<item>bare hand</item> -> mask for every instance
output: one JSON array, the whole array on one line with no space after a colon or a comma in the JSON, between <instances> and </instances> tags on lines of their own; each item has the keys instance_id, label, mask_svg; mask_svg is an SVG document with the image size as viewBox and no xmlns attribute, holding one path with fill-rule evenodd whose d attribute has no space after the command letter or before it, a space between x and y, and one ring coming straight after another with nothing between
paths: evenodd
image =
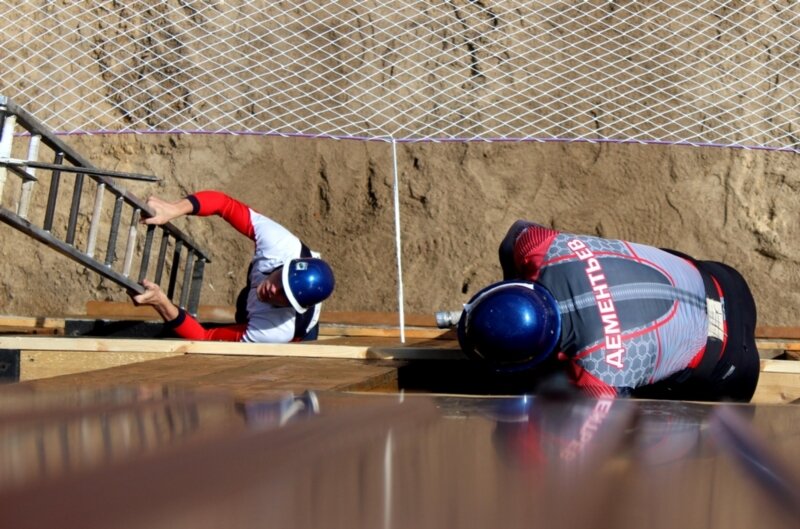
<instances>
[{"instance_id":1,"label":"bare hand","mask_svg":"<svg viewBox=\"0 0 800 529\"><path fill-rule=\"evenodd\" d=\"M159 285L152 282L146 279L143 279L142 284L145 288L145 292L140 294L132 293L130 294L134 304L137 306L142 305L150 305L155 306L164 304L165 301L169 301L161 289Z\"/></svg>"},{"instance_id":2,"label":"bare hand","mask_svg":"<svg viewBox=\"0 0 800 529\"><path fill-rule=\"evenodd\" d=\"M178 217L182 216L185 212L181 207L183 201L169 202L154 196L147 198L146 204L149 209L154 212L154 215L149 217L143 217L141 221L145 224L152 225L163 225Z\"/></svg>"},{"instance_id":3,"label":"bare hand","mask_svg":"<svg viewBox=\"0 0 800 529\"><path fill-rule=\"evenodd\" d=\"M144 279L141 284L145 287L145 292L140 294L133 292L128 292L136 306L145 305L152 306L161 317L166 321L171 321L179 316L179 310L162 291L159 285L148 280Z\"/></svg>"}]
</instances>

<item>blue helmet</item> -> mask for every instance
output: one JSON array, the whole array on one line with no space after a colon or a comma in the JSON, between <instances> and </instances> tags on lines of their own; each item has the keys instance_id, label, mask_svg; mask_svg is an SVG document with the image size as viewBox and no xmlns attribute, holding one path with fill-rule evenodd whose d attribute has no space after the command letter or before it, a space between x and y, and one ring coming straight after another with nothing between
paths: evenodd
<instances>
[{"instance_id":1,"label":"blue helmet","mask_svg":"<svg viewBox=\"0 0 800 529\"><path fill-rule=\"evenodd\" d=\"M561 332L561 317L557 303L549 291L536 282L515 280L495 283L478 292L465 306L458 324L458 337L461 348L468 357L479 361L497 371L503 372L522 371L537 365L552 353L559 341Z\"/></svg>"},{"instance_id":2,"label":"blue helmet","mask_svg":"<svg viewBox=\"0 0 800 529\"><path fill-rule=\"evenodd\" d=\"M294 258L283 266L282 275L282 283L284 291L292 307L299 313L303 313L310 307L328 298L334 289L335 281L332 269L324 260L317 258Z\"/></svg>"}]
</instances>

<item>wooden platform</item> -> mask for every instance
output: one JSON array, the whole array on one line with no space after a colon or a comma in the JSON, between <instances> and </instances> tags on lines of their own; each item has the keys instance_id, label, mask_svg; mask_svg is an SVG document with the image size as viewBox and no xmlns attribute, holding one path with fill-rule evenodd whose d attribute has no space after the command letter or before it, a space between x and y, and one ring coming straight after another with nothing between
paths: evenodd
<instances>
[{"instance_id":1,"label":"wooden platform","mask_svg":"<svg viewBox=\"0 0 800 529\"><path fill-rule=\"evenodd\" d=\"M18 355L18 381L56 388L70 385L131 384L147 381L193 387L207 386L233 392L239 398L261 397L290 391L299 392L309 389L344 391L419 391L447 393L462 392L495 393L504 389L490 381L482 382L461 353L452 330L437 329L432 315L407 315L403 342L395 313L323 313L319 341L293 344L254 344L219 342L199 342L161 338L65 337L70 321L108 322L107 328L136 324L159 326L158 322L147 324L153 315L150 307L135 307L126 303L89 302L85 315L63 318L28 318L0 317L0 351ZM753 401L757 403L787 403L800 399L800 342L798 328L760 327L757 342L762 359L762 369L759 384ZM200 306L200 316L209 320L226 321L232 318L232 308Z\"/></svg>"},{"instance_id":2,"label":"wooden platform","mask_svg":"<svg viewBox=\"0 0 800 529\"><path fill-rule=\"evenodd\" d=\"M19 354L19 381L40 387L91 386L109 384L127 385L148 382L186 386L219 388L232 392L241 398L262 397L288 391L300 392L308 389L350 391L427 391L449 393L467 390L491 393L501 388L475 383L478 377L453 340L412 340L402 345L393 339L346 337L303 344L258 344L195 342L176 340L106 339L31 336L0 336L0 350L15 351ZM787 403L800 399L800 362L792 360L763 359L759 383L753 403Z\"/></svg>"},{"instance_id":3,"label":"wooden platform","mask_svg":"<svg viewBox=\"0 0 800 529\"><path fill-rule=\"evenodd\" d=\"M16 331L0 335L0 368L16 353L19 383L0 385L0 498L9 527L213 528L218 527L528 527L532 519L551 528L592 527L795 527L800 511L800 466L795 462L800 406L785 404L800 398L800 362L791 358L795 340L777 330L759 337L762 376L752 405L622 400L604 401L485 398L499 391L462 356L452 332L436 329L424 318L414 319L402 344L392 315L370 315L368 324L351 312L338 321L327 316L320 341L294 344L251 344L143 338L69 336L57 319L15 320Z\"/></svg>"}]
</instances>

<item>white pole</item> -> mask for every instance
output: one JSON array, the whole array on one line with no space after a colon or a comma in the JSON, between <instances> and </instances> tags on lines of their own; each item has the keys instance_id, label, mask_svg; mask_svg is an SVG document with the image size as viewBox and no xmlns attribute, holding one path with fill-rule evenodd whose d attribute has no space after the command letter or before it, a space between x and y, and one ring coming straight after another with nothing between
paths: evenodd
<instances>
[{"instance_id":1,"label":"white pole","mask_svg":"<svg viewBox=\"0 0 800 529\"><path fill-rule=\"evenodd\" d=\"M391 138L393 158L393 168L394 178L393 182L394 194L394 202L396 246L398 284L398 301L399 313L400 339L401 343L405 343L404 324L404 304L403 287L402 264L401 233L400 214L399 189L399 184L397 154L397 144L394 138Z\"/></svg>"},{"instance_id":2,"label":"white pole","mask_svg":"<svg viewBox=\"0 0 800 529\"><path fill-rule=\"evenodd\" d=\"M392 467L394 449L393 444L393 430L389 429L386 438L384 450L384 471L383 475L384 479L383 486L383 529L391 529L392 525L393 511L392 484L393 480Z\"/></svg>"}]
</instances>

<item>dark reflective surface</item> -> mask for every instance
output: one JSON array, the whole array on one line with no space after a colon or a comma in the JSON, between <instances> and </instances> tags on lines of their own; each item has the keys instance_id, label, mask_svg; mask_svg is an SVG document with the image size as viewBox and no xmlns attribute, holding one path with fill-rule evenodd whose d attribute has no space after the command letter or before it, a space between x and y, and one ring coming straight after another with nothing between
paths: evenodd
<instances>
[{"instance_id":1,"label":"dark reflective surface","mask_svg":"<svg viewBox=\"0 0 800 529\"><path fill-rule=\"evenodd\" d=\"M0 390L0 519L3 527L189 527L193 528L246 527L566 527L798 527L796 446L800 440L800 406L711 405L677 402L584 399L573 396L494 398L448 396L306 393L261 401L235 402L226 395L150 386L49 393Z\"/></svg>"}]
</instances>

